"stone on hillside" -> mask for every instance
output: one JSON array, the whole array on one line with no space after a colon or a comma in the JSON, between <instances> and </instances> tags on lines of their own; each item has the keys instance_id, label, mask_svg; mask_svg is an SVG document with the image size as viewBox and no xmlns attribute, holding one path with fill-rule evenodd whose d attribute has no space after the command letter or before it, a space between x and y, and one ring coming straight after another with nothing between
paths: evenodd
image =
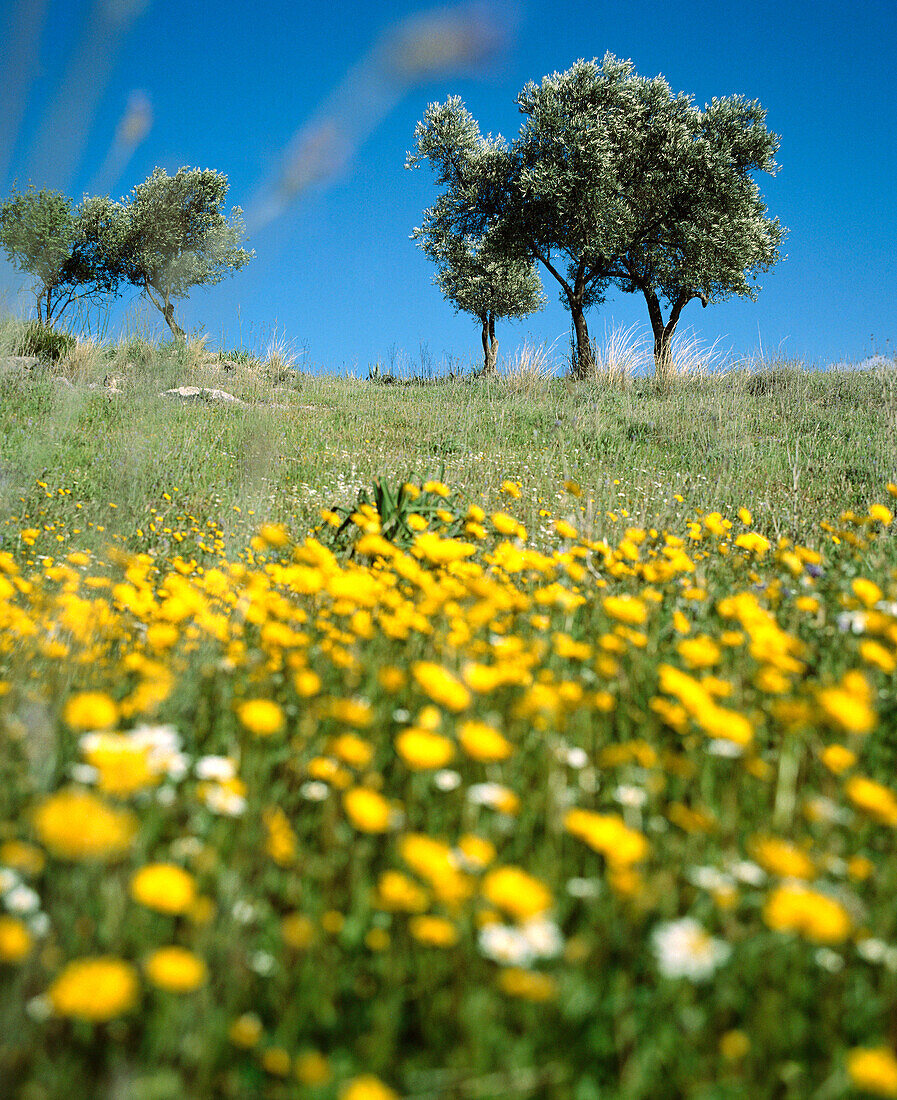
<instances>
[{"instance_id":1,"label":"stone on hillside","mask_svg":"<svg viewBox=\"0 0 897 1100\"><path fill-rule=\"evenodd\" d=\"M191 386L182 386L164 391L160 396L169 397L190 403L200 402L230 404L244 406L248 403L225 391L212 388Z\"/></svg>"},{"instance_id":2,"label":"stone on hillside","mask_svg":"<svg viewBox=\"0 0 897 1100\"><path fill-rule=\"evenodd\" d=\"M10 372L20 370L34 370L40 368L42 364L39 358L34 356L6 356L0 358L0 370Z\"/></svg>"}]
</instances>

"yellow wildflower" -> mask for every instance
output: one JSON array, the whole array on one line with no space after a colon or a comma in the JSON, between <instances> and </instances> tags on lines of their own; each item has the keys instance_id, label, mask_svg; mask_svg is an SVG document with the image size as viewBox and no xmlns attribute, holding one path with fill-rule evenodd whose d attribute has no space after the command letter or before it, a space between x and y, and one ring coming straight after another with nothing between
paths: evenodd
<instances>
[{"instance_id":1,"label":"yellow wildflower","mask_svg":"<svg viewBox=\"0 0 897 1100\"><path fill-rule=\"evenodd\" d=\"M279 732L285 727L285 718L282 708L274 701L263 699L253 699L241 703L237 708L237 714L244 727L257 736L269 736Z\"/></svg>"},{"instance_id":2,"label":"yellow wildflower","mask_svg":"<svg viewBox=\"0 0 897 1100\"><path fill-rule=\"evenodd\" d=\"M391 869L381 874L372 900L376 907L390 911L402 911L412 913L420 913L425 911L429 903L429 895L424 889L403 873Z\"/></svg>"},{"instance_id":3,"label":"yellow wildflower","mask_svg":"<svg viewBox=\"0 0 897 1100\"><path fill-rule=\"evenodd\" d=\"M477 551L473 544L450 538L442 538L434 532L422 532L416 536L413 546L417 556L421 556L436 564L447 564L465 559L471 556Z\"/></svg>"},{"instance_id":4,"label":"yellow wildflower","mask_svg":"<svg viewBox=\"0 0 897 1100\"><path fill-rule=\"evenodd\" d=\"M44 868L47 859L41 850L33 844L17 840L9 840L0 844L0 864L17 870L26 875L39 875Z\"/></svg>"},{"instance_id":5,"label":"yellow wildflower","mask_svg":"<svg viewBox=\"0 0 897 1100\"><path fill-rule=\"evenodd\" d=\"M482 869L494 860L496 855L496 848L490 841L473 834L466 834L458 840L458 849L466 863L476 869Z\"/></svg>"},{"instance_id":6,"label":"yellow wildflower","mask_svg":"<svg viewBox=\"0 0 897 1100\"><path fill-rule=\"evenodd\" d=\"M512 744L490 725L480 721L466 721L460 726L458 737L462 747L467 754L474 759L483 762L495 762L507 759L514 751Z\"/></svg>"},{"instance_id":7,"label":"yellow wildflower","mask_svg":"<svg viewBox=\"0 0 897 1100\"><path fill-rule=\"evenodd\" d=\"M545 973L517 968L506 968L500 972L498 980L499 987L505 994L536 1002L542 1002L550 1000L556 996L557 990L555 980Z\"/></svg>"},{"instance_id":8,"label":"yellow wildflower","mask_svg":"<svg viewBox=\"0 0 897 1100\"><path fill-rule=\"evenodd\" d=\"M423 491L437 495L445 499L449 498L450 490L444 483L436 480L428 480L423 485Z\"/></svg>"},{"instance_id":9,"label":"yellow wildflower","mask_svg":"<svg viewBox=\"0 0 897 1100\"><path fill-rule=\"evenodd\" d=\"M264 1070L274 1076L285 1077L289 1074L292 1063L291 1058L287 1050L281 1047L270 1047L261 1054L261 1065Z\"/></svg>"},{"instance_id":10,"label":"yellow wildflower","mask_svg":"<svg viewBox=\"0 0 897 1100\"><path fill-rule=\"evenodd\" d=\"M352 825L360 831L370 833L380 833L388 830L391 816L390 806L384 797L371 789L356 786L343 794L343 806Z\"/></svg>"},{"instance_id":11,"label":"yellow wildflower","mask_svg":"<svg viewBox=\"0 0 897 1100\"><path fill-rule=\"evenodd\" d=\"M208 975L205 963L191 951L179 946L173 945L156 949L147 959L144 966L148 978L157 987L172 992L185 993L194 991L205 983Z\"/></svg>"},{"instance_id":12,"label":"yellow wildflower","mask_svg":"<svg viewBox=\"0 0 897 1100\"><path fill-rule=\"evenodd\" d=\"M414 770L423 770L443 767L453 758L455 750L451 741L443 735L419 727L412 727L400 733L395 740L396 750L406 764Z\"/></svg>"},{"instance_id":13,"label":"yellow wildflower","mask_svg":"<svg viewBox=\"0 0 897 1100\"><path fill-rule=\"evenodd\" d=\"M815 877L816 869L812 860L799 848L787 841L774 837L758 837L753 840L750 847L754 858L767 872L780 877L807 880Z\"/></svg>"},{"instance_id":14,"label":"yellow wildflower","mask_svg":"<svg viewBox=\"0 0 897 1100\"><path fill-rule=\"evenodd\" d=\"M824 766L835 775L840 775L845 771L854 766L857 760L856 754L846 747L839 744L831 744L821 752L820 758Z\"/></svg>"},{"instance_id":15,"label":"yellow wildflower","mask_svg":"<svg viewBox=\"0 0 897 1100\"><path fill-rule=\"evenodd\" d=\"M409 922L409 933L420 942L430 946L445 948L453 946L457 943L459 935L457 927L453 922L441 917L429 915L421 915L412 918Z\"/></svg>"},{"instance_id":16,"label":"yellow wildflower","mask_svg":"<svg viewBox=\"0 0 897 1100\"><path fill-rule=\"evenodd\" d=\"M151 757L150 746L135 741L121 734L95 733L82 738L83 755L86 762L96 768L99 773L98 788L105 793L124 798L157 784L161 778L163 770Z\"/></svg>"},{"instance_id":17,"label":"yellow wildflower","mask_svg":"<svg viewBox=\"0 0 897 1100\"><path fill-rule=\"evenodd\" d=\"M767 925L774 930L795 932L813 942L825 944L835 944L843 942L851 932L851 920L843 906L836 900L802 885L794 883L785 883L774 890L768 897L763 910L763 918Z\"/></svg>"},{"instance_id":18,"label":"yellow wildflower","mask_svg":"<svg viewBox=\"0 0 897 1100\"><path fill-rule=\"evenodd\" d=\"M860 642L860 655L864 661L876 667L884 673L893 673L897 668L897 659L893 653L880 644L870 639Z\"/></svg>"},{"instance_id":19,"label":"yellow wildflower","mask_svg":"<svg viewBox=\"0 0 897 1100\"><path fill-rule=\"evenodd\" d=\"M854 593L863 605L867 608L871 608L884 597L881 588L872 581L865 578L860 577L853 580L851 586Z\"/></svg>"},{"instance_id":20,"label":"yellow wildflower","mask_svg":"<svg viewBox=\"0 0 897 1100\"><path fill-rule=\"evenodd\" d=\"M862 734L869 733L875 726L876 716L865 695L841 685L822 689L818 692L817 699L824 714L837 726L849 733Z\"/></svg>"},{"instance_id":21,"label":"yellow wildflower","mask_svg":"<svg viewBox=\"0 0 897 1100\"><path fill-rule=\"evenodd\" d=\"M897 1097L897 1059L889 1047L854 1048L847 1055L847 1069L851 1082L856 1088L878 1096Z\"/></svg>"},{"instance_id":22,"label":"yellow wildflower","mask_svg":"<svg viewBox=\"0 0 897 1100\"><path fill-rule=\"evenodd\" d=\"M48 797L35 810L33 820L38 837L54 856L71 860L117 860L129 851L137 831L137 819L129 810L114 809L90 792L74 789L60 791Z\"/></svg>"},{"instance_id":23,"label":"yellow wildflower","mask_svg":"<svg viewBox=\"0 0 897 1100\"><path fill-rule=\"evenodd\" d=\"M310 1050L301 1053L296 1057L294 1069L297 1079L303 1084L311 1086L323 1085L329 1082L332 1075L326 1057L318 1051Z\"/></svg>"},{"instance_id":24,"label":"yellow wildflower","mask_svg":"<svg viewBox=\"0 0 897 1100\"><path fill-rule=\"evenodd\" d=\"M493 525L499 533L507 536L518 535L521 526L518 520L506 513L499 511L491 514L490 518Z\"/></svg>"},{"instance_id":25,"label":"yellow wildflower","mask_svg":"<svg viewBox=\"0 0 897 1100\"><path fill-rule=\"evenodd\" d=\"M366 1074L351 1079L339 1092L339 1100L400 1100L399 1094L385 1084L377 1076Z\"/></svg>"},{"instance_id":26,"label":"yellow wildflower","mask_svg":"<svg viewBox=\"0 0 897 1100\"><path fill-rule=\"evenodd\" d=\"M255 1013L245 1013L236 1019L231 1025L228 1032L228 1037L233 1044L244 1049L250 1049L257 1045L261 1037L262 1031L262 1022Z\"/></svg>"},{"instance_id":27,"label":"yellow wildflower","mask_svg":"<svg viewBox=\"0 0 897 1100\"><path fill-rule=\"evenodd\" d=\"M626 867L646 859L649 849L648 841L642 833L627 826L620 816L613 814L603 814L581 809L569 810L564 819L564 829L582 840L606 859L609 864L615 867Z\"/></svg>"},{"instance_id":28,"label":"yellow wildflower","mask_svg":"<svg viewBox=\"0 0 897 1100\"><path fill-rule=\"evenodd\" d=\"M719 1049L722 1056L728 1061L736 1061L746 1056L751 1047L750 1037L743 1031L736 1028L723 1033L719 1043Z\"/></svg>"},{"instance_id":29,"label":"yellow wildflower","mask_svg":"<svg viewBox=\"0 0 897 1100\"><path fill-rule=\"evenodd\" d=\"M886 825L897 826L897 795L889 788L863 776L853 776L847 782L844 789L846 795L851 802L876 820Z\"/></svg>"},{"instance_id":30,"label":"yellow wildflower","mask_svg":"<svg viewBox=\"0 0 897 1100\"><path fill-rule=\"evenodd\" d=\"M278 807L271 807L263 811L262 818L267 832L267 836L265 848L267 853L279 866L286 867L294 862L297 854L297 838L284 812Z\"/></svg>"},{"instance_id":31,"label":"yellow wildflower","mask_svg":"<svg viewBox=\"0 0 897 1100\"><path fill-rule=\"evenodd\" d=\"M146 865L136 872L131 879L130 892L133 899L148 908L164 914L175 915L186 913L195 901L197 896L196 881L192 875L179 866L169 863L155 863Z\"/></svg>"},{"instance_id":32,"label":"yellow wildflower","mask_svg":"<svg viewBox=\"0 0 897 1100\"><path fill-rule=\"evenodd\" d=\"M305 950L312 943L315 933L314 926L310 918L300 912L293 912L285 915L281 921L281 936L287 946L295 950Z\"/></svg>"},{"instance_id":33,"label":"yellow wildflower","mask_svg":"<svg viewBox=\"0 0 897 1100\"><path fill-rule=\"evenodd\" d=\"M131 964L117 957L100 956L77 959L69 963L57 977L48 991L48 998L54 1011L60 1015L97 1023L105 1022L126 1012L135 1006L139 993L137 972Z\"/></svg>"},{"instance_id":34,"label":"yellow wildflower","mask_svg":"<svg viewBox=\"0 0 897 1100\"><path fill-rule=\"evenodd\" d=\"M645 623L647 616L647 610L645 604L637 598L629 595L604 597L603 606L606 615L615 620L633 626Z\"/></svg>"},{"instance_id":35,"label":"yellow wildflower","mask_svg":"<svg viewBox=\"0 0 897 1100\"><path fill-rule=\"evenodd\" d=\"M721 652L719 647L707 634L701 634L691 638L682 640L677 645L677 651L691 669L706 669L714 667L721 660Z\"/></svg>"},{"instance_id":36,"label":"yellow wildflower","mask_svg":"<svg viewBox=\"0 0 897 1100\"><path fill-rule=\"evenodd\" d=\"M72 729L84 731L108 729L117 723L119 713L117 704L107 694L100 692L84 692L70 698L64 708L63 715L66 722Z\"/></svg>"},{"instance_id":37,"label":"yellow wildflower","mask_svg":"<svg viewBox=\"0 0 897 1100\"><path fill-rule=\"evenodd\" d=\"M550 909L553 899L550 890L541 880L534 878L517 866L503 866L488 872L482 882L481 890L484 897L489 903L505 911L518 920L524 922L540 915Z\"/></svg>"},{"instance_id":38,"label":"yellow wildflower","mask_svg":"<svg viewBox=\"0 0 897 1100\"><path fill-rule=\"evenodd\" d=\"M350 732L339 736L332 741L329 747L332 754L345 763L355 768L362 769L369 765L373 756L373 747L371 743Z\"/></svg>"},{"instance_id":39,"label":"yellow wildflower","mask_svg":"<svg viewBox=\"0 0 897 1100\"><path fill-rule=\"evenodd\" d=\"M26 925L16 918L5 915L0 915L0 963L17 963L23 960L29 954L33 944L33 939Z\"/></svg>"},{"instance_id":40,"label":"yellow wildflower","mask_svg":"<svg viewBox=\"0 0 897 1100\"><path fill-rule=\"evenodd\" d=\"M755 554L758 558L762 558L771 546L768 540L758 533L754 532L747 532L736 537L734 546L745 549Z\"/></svg>"},{"instance_id":41,"label":"yellow wildflower","mask_svg":"<svg viewBox=\"0 0 897 1100\"><path fill-rule=\"evenodd\" d=\"M411 671L419 686L434 702L453 712L459 712L469 705L471 698L468 689L449 671L436 663L427 661L418 661L413 664Z\"/></svg>"}]
</instances>

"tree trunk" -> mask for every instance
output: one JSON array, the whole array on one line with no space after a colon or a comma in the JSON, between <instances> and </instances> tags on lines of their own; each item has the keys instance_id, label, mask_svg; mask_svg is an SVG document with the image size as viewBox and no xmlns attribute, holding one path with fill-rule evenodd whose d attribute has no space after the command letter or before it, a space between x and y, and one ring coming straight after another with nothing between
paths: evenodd
<instances>
[{"instance_id":1,"label":"tree trunk","mask_svg":"<svg viewBox=\"0 0 897 1100\"><path fill-rule=\"evenodd\" d=\"M495 338L495 315L491 313L482 317L482 342L484 353L484 364L482 373L487 376L495 374L497 369L498 342Z\"/></svg>"},{"instance_id":2,"label":"tree trunk","mask_svg":"<svg viewBox=\"0 0 897 1100\"><path fill-rule=\"evenodd\" d=\"M177 323L174 318L174 309L169 296L165 289L152 284L147 277L143 285L144 291L149 300L161 313L176 339L182 340L186 339L186 333ZM157 300L152 293L153 288L159 293L161 300Z\"/></svg>"},{"instance_id":3,"label":"tree trunk","mask_svg":"<svg viewBox=\"0 0 897 1100\"><path fill-rule=\"evenodd\" d=\"M572 373L573 377L579 380L586 379L593 371L593 360L585 314L580 303L574 299L570 299L569 304L576 337L575 361L573 365Z\"/></svg>"},{"instance_id":4,"label":"tree trunk","mask_svg":"<svg viewBox=\"0 0 897 1100\"><path fill-rule=\"evenodd\" d=\"M187 337L185 332L174 319L174 308L170 301L166 300L163 310L163 315L176 340L183 340Z\"/></svg>"},{"instance_id":5,"label":"tree trunk","mask_svg":"<svg viewBox=\"0 0 897 1100\"><path fill-rule=\"evenodd\" d=\"M664 324L659 301L655 292L649 289L642 289L648 306L654 339L655 378L660 379L667 378L671 370L670 351L671 341L676 329L682 309L693 297L700 297L704 306L708 299L702 294L682 292L674 304L668 321Z\"/></svg>"}]
</instances>

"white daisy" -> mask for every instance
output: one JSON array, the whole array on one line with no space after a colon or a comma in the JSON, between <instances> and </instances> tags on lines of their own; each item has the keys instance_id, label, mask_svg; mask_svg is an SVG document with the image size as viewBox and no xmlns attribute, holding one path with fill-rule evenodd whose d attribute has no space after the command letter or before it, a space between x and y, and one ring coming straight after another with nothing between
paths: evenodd
<instances>
[{"instance_id":1,"label":"white daisy","mask_svg":"<svg viewBox=\"0 0 897 1100\"><path fill-rule=\"evenodd\" d=\"M731 953L731 947L723 941L711 937L699 923L692 918L686 917L678 920L664 923L656 927L652 934L652 945L661 975L670 978L684 977L694 982L703 981L711 977L716 969L727 961Z\"/></svg>"}]
</instances>

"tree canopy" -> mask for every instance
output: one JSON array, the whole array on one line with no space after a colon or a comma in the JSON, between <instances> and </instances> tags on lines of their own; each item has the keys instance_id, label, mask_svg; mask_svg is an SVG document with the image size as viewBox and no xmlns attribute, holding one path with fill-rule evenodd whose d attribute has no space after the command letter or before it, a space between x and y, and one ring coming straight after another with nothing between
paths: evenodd
<instances>
[{"instance_id":1,"label":"tree canopy","mask_svg":"<svg viewBox=\"0 0 897 1100\"><path fill-rule=\"evenodd\" d=\"M175 319L172 299L184 298L194 286L215 284L247 263L255 255L239 246L243 236L242 210L236 206L227 218L221 210L228 188L227 176L217 171L182 168L172 178L161 168L156 168L147 180L133 188L128 198L115 206L108 231L114 240L114 270L120 278L141 289L163 316L175 337L184 337L184 331Z\"/></svg>"},{"instance_id":2,"label":"tree canopy","mask_svg":"<svg viewBox=\"0 0 897 1100\"><path fill-rule=\"evenodd\" d=\"M484 136L458 96L430 106L416 130L414 161L429 160L445 193L454 231L462 235L487 232L504 255L539 261L558 283L562 301L570 311L576 335L576 374L588 374L592 361L585 310L604 301L609 286L645 295L655 339L655 359L660 369L684 304L696 297L706 304L734 294L754 297L753 275L774 263L785 230L767 216L752 171L774 172L779 139L765 128L765 112L758 102L735 96L714 100L701 111L684 93L674 94L664 77L644 78L636 75L632 64L607 53L601 62L580 60L568 70L526 85L516 100L525 120L510 147L501 137ZM668 321L662 319L661 300L671 307Z\"/></svg>"},{"instance_id":3,"label":"tree canopy","mask_svg":"<svg viewBox=\"0 0 897 1100\"><path fill-rule=\"evenodd\" d=\"M104 197L86 197L79 206L73 207L72 201L60 192L30 187L22 193L14 187L10 198L0 204L0 244L15 267L32 278L38 321L50 325L59 320L67 308L77 300L93 300L116 289L119 277L108 262L106 231L112 203Z\"/></svg>"}]
</instances>

